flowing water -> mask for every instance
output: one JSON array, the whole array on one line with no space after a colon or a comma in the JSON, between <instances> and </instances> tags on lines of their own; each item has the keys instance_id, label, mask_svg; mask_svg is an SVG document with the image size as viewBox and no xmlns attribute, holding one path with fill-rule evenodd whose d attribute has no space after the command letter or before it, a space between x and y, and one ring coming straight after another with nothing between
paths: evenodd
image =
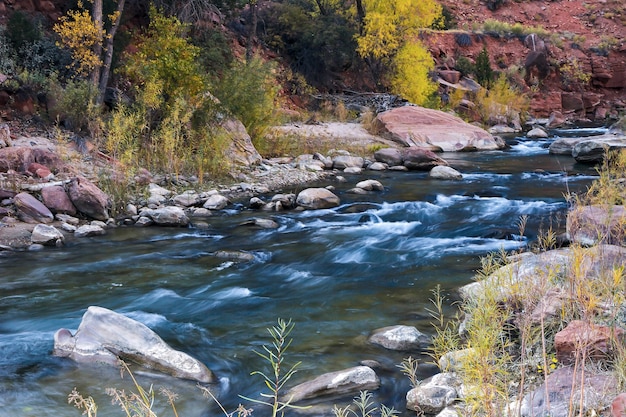
<instances>
[{"instance_id":1,"label":"flowing water","mask_svg":"<svg viewBox=\"0 0 626 417\"><path fill-rule=\"evenodd\" d=\"M466 176L459 182L430 180L425 173L368 173L361 176L346 176L347 183L334 183L343 205L331 210L272 213L252 211L240 206L209 218L210 228L119 228L102 237L74 241L64 247L35 252L0 253L0 416L76 416L81 414L66 402L73 387L97 400L101 416L123 416L104 391L106 387L131 387L127 377L121 379L117 371L81 365L51 355L54 331L65 326L75 332L88 305L98 305L120 312L149 326L171 345L198 358L217 374L221 382L214 389L227 409L232 410L242 401L238 394L254 397L265 388L260 378L249 373L267 368L256 352L271 341L266 330L279 318L292 319L296 323L287 363L303 362L290 382L295 384L323 373L357 365L363 359L380 361L382 386L375 398L402 411L409 384L395 365L410 354L421 359L420 377L435 372L421 352L397 353L367 344L366 338L374 328L399 324L410 325L432 335L428 311L433 290L439 285L453 301L456 288L471 281L483 255L493 251L517 249L536 238L541 229L562 228L566 205L564 194L584 190L596 173L592 168L575 164L573 158L549 156L547 146L555 137L540 141L514 139L512 150L442 155ZM139 382L168 387L179 394L177 406L180 417L213 416L221 414L192 383L138 373ZM344 193L364 178L379 179L386 191L363 196ZM281 225L277 230L262 230L239 226L244 220L260 216L272 218ZM227 261L213 256L217 250L247 251L255 256L252 262ZM523 237L518 225L522 216L528 216ZM255 415L267 415L261 407L255 406ZM345 406L350 398L336 402Z\"/></svg>"}]
</instances>

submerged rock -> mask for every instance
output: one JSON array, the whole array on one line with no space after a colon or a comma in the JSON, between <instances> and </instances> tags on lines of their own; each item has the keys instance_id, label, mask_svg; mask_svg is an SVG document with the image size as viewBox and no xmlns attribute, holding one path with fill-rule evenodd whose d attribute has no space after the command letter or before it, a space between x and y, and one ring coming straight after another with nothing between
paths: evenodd
<instances>
[{"instance_id":1,"label":"submerged rock","mask_svg":"<svg viewBox=\"0 0 626 417\"><path fill-rule=\"evenodd\" d=\"M127 361L134 362L146 368L165 373L178 378L194 380L203 383L214 382L215 378L211 371L203 364L196 359L187 354L172 348L155 333L143 324L113 311L101 307L91 306L84 315L77 332L73 335L66 329L60 329L55 333L53 355L70 358L77 362L100 363L118 366L118 358Z\"/></svg>"}]
</instances>

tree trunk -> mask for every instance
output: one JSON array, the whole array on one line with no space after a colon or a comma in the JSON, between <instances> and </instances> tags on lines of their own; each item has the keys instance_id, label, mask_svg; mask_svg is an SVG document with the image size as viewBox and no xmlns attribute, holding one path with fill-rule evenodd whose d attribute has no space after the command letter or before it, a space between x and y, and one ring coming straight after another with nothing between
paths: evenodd
<instances>
[{"instance_id":1,"label":"tree trunk","mask_svg":"<svg viewBox=\"0 0 626 417\"><path fill-rule=\"evenodd\" d=\"M362 35L363 33L363 29L365 14L365 10L362 3L362 0L356 0L357 15L359 23L359 30Z\"/></svg>"},{"instance_id":2,"label":"tree trunk","mask_svg":"<svg viewBox=\"0 0 626 417\"><path fill-rule=\"evenodd\" d=\"M251 0L249 4L250 6L251 18L251 22L248 34L246 49L246 60L248 63L252 59L253 51L253 42L256 35L257 30L258 14L258 0Z\"/></svg>"},{"instance_id":3,"label":"tree trunk","mask_svg":"<svg viewBox=\"0 0 626 417\"><path fill-rule=\"evenodd\" d=\"M122 14L125 4L125 0L118 0L118 6L115 20L112 22L112 26L106 38L105 56L98 87L98 92L97 103L98 105L102 104L104 99L106 90L108 83L112 61L113 53L113 43L115 35L121 21Z\"/></svg>"},{"instance_id":4,"label":"tree trunk","mask_svg":"<svg viewBox=\"0 0 626 417\"><path fill-rule=\"evenodd\" d=\"M326 10L322 1L323 0L316 0L316 3L319 9L321 15L326 16L327 14L327 10Z\"/></svg>"},{"instance_id":5,"label":"tree trunk","mask_svg":"<svg viewBox=\"0 0 626 417\"><path fill-rule=\"evenodd\" d=\"M93 0L92 18L94 23L95 28L97 29L98 33L103 33L103 0ZM97 65L92 71L91 76L91 81L94 88L98 88L99 81L100 79L101 65ZM94 53L96 57L101 58L102 54L102 38L94 45Z\"/></svg>"}]
</instances>

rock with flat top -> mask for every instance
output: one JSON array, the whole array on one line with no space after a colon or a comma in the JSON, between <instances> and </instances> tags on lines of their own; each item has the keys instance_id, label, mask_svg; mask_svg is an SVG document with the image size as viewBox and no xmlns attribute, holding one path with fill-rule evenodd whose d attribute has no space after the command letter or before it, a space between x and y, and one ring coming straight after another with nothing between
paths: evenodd
<instances>
[{"instance_id":1,"label":"rock with flat top","mask_svg":"<svg viewBox=\"0 0 626 417\"><path fill-rule=\"evenodd\" d=\"M407 147L417 147L434 151L446 151L493 150L502 149L502 143L498 141L488 132L478 127L465 122L461 118L442 111L415 106L406 106L392 109L381 113L374 120L374 128L384 137Z\"/></svg>"},{"instance_id":2,"label":"rock with flat top","mask_svg":"<svg viewBox=\"0 0 626 417\"><path fill-rule=\"evenodd\" d=\"M433 168L437 166L446 166L449 164L444 159L438 156L432 151L417 147L409 147L401 150L401 153L403 161L403 165L410 170L430 171Z\"/></svg>"},{"instance_id":3,"label":"rock with flat top","mask_svg":"<svg viewBox=\"0 0 626 417\"><path fill-rule=\"evenodd\" d=\"M578 162L595 164L604 161L606 152L609 151L625 149L626 147L626 135L618 135L609 134L593 137L589 137L588 140L582 141L573 146L572 155L576 160Z\"/></svg>"}]
</instances>

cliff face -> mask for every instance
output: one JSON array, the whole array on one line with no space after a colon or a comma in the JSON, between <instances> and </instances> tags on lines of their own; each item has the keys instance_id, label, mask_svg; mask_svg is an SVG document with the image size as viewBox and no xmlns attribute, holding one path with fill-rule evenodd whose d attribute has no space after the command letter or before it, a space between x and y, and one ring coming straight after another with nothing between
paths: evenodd
<instances>
[{"instance_id":1,"label":"cliff face","mask_svg":"<svg viewBox=\"0 0 626 417\"><path fill-rule=\"evenodd\" d=\"M423 40L428 46L442 75L449 76L445 70L454 70L460 57L474 61L481 50L486 47L494 70L514 72L514 68L526 68L526 78L519 77L518 86L532 97L531 110L534 117L547 117L554 111L561 112L570 118L602 120L626 112L626 3L622 0L557 0L553 1L507 0L440 0L451 20L452 30L444 32L437 31L423 33ZM69 3L57 0L0 0L0 24L14 11L19 10L44 16L50 23L66 12ZM343 79L342 85L356 90L355 75L347 73L337 75ZM494 20L508 24L518 35L501 31L488 23ZM529 67L528 62L538 57L537 51L545 44L545 56L539 56L538 65ZM524 39L536 27L536 38Z\"/></svg>"},{"instance_id":2,"label":"cliff face","mask_svg":"<svg viewBox=\"0 0 626 417\"><path fill-rule=\"evenodd\" d=\"M473 61L484 46L488 50L493 69L503 71L525 67L545 44L545 69L538 66L527 66L525 79L520 79L518 85L532 97L531 111L535 117L547 117L554 111L561 112L570 118L600 120L626 111L626 4L621 0L494 1L474 0L442 0L441 2L454 18L453 22L458 29L447 33L433 33L425 36L425 40L435 59L438 69L444 70L454 66L460 57L465 57ZM525 35L502 34L489 25L490 20L500 21L518 29L523 28ZM538 28L536 38L527 38L526 33L532 28Z\"/></svg>"}]
</instances>

